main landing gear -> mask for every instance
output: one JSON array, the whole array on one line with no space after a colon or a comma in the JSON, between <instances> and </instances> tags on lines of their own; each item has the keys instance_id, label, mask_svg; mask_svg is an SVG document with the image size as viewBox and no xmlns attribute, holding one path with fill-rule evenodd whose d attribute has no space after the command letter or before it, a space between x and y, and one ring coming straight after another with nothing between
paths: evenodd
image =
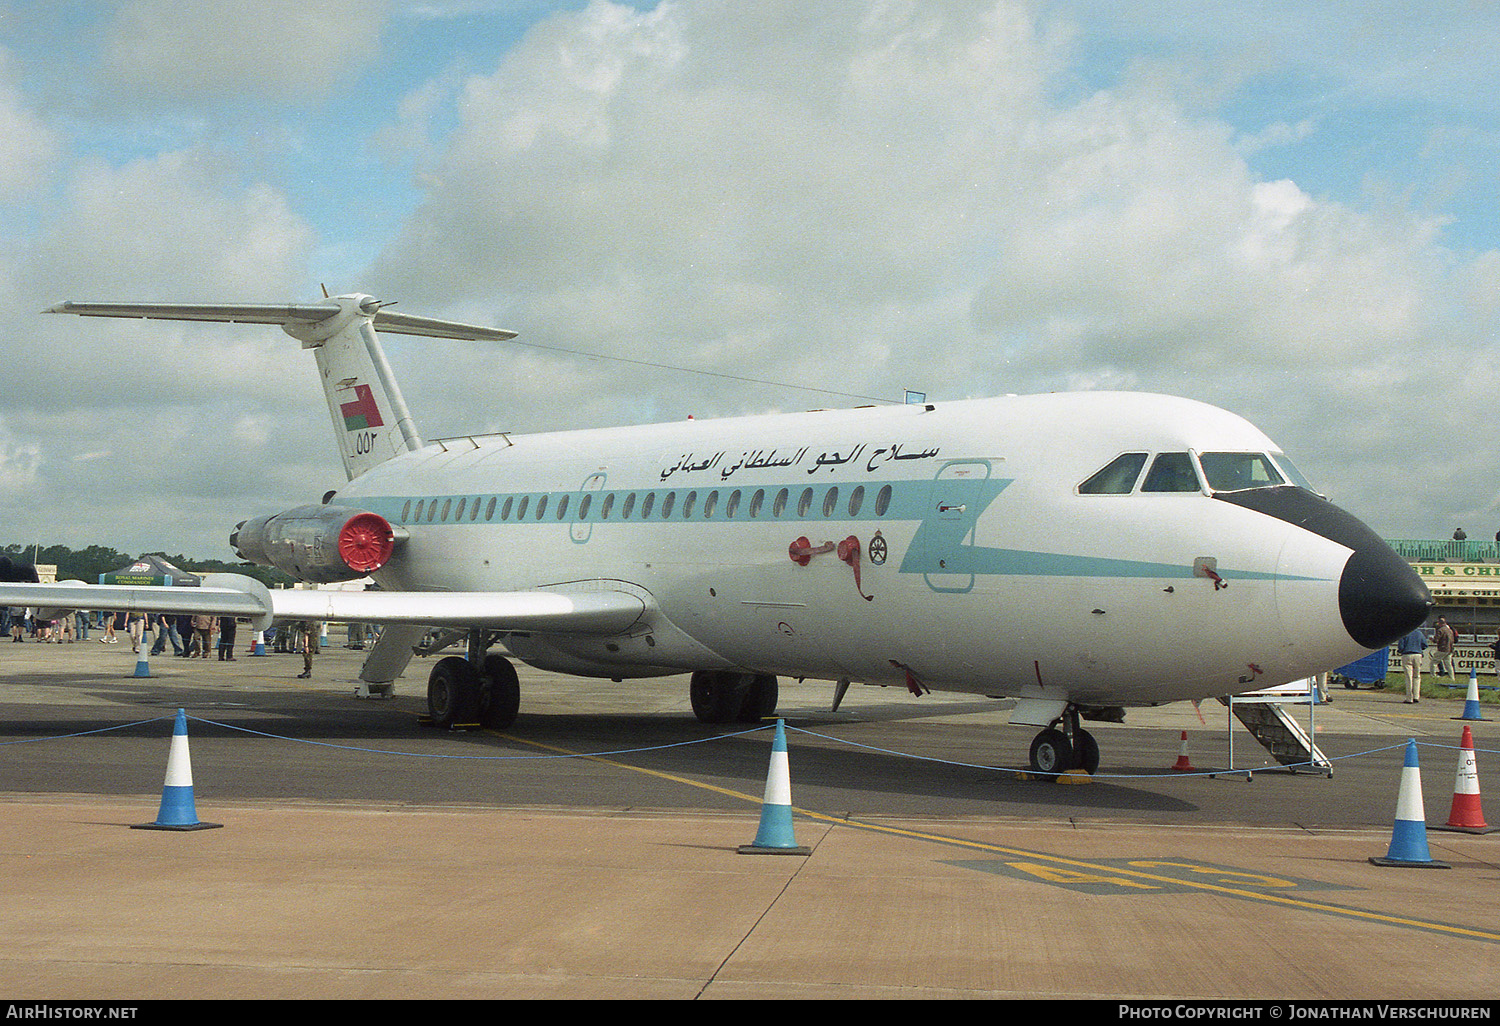
<instances>
[{"instance_id":1,"label":"main landing gear","mask_svg":"<svg viewBox=\"0 0 1500 1026\"><path fill-rule=\"evenodd\" d=\"M757 722L774 714L779 696L778 682L774 675L723 671L697 671L692 674L690 682L690 699L695 718L704 723Z\"/></svg>"},{"instance_id":2,"label":"main landing gear","mask_svg":"<svg viewBox=\"0 0 1500 1026\"><path fill-rule=\"evenodd\" d=\"M1030 749L1030 766L1033 771L1045 777L1053 778L1074 769L1080 769L1091 775L1097 771L1100 755L1097 743L1090 733L1079 726L1079 713L1077 707L1068 705L1061 718L1035 736Z\"/></svg>"},{"instance_id":3,"label":"main landing gear","mask_svg":"<svg viewBox=\"0 0 1500 1026\"><path fill-rule=\"evenodd\" d=\"M516 670L506 658L485 652L490 640L488 632L476 629L469 634L469 657L448 656L437 661L430 672L428 686L428 708L432 725L444 729L473 726L503 729L513 725L519 710L520 696Z\"/></svg>"}]
</instances>

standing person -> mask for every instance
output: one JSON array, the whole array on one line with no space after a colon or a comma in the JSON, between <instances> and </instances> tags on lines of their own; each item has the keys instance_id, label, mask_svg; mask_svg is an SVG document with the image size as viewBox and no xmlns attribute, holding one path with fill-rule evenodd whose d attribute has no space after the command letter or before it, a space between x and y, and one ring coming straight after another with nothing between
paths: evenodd
<instances>
[{"instance_id":1,"label":"standing person","mask_svg":"<svg viewBox=\"0 0 1500 1026\"><path fill-rule=\"evenodd\" d=\"M175 619L175 628L182 647L176 654L186 658L191 658L193 649L194 632L192 615L187 614L179 614Z\"/></svg>"},{"instance_id":2,"label":"standing person","mask_svg":"<svg viewBox=\"0 0 1500 1026\"><path fill-rule=\"evenodd\" d=\"M153 614L152 618L157 632L157 638L149 654L154 655L162 653L169 640L174 650L174 656L181 656L182 648L176 626L174 617L167 614Z\"/></svg>"},{"instance_id":3,"label":"standing person","mask_svg":"<svg viewBox=\"0 0 1500 1026\"><path fill-rule=\"evenodd\" d=\"M203 614L193 616L193 627L194 641L198 644L202 659L208 659L212 645L212 636L215 619L212 615Z\"/></svg>"},{"instance_id":4,"label":"standing person","mask_svg":"<svg viewBox=\"0 0 1500 1026\"><path fill-rule=\"evenodd\" d=\"M314 655L320 643L321 631L321 622L313 620L304 620L297 623L297 634L304 657L304 671L298 675L298 679L307 679L311 677Z\"/></svg>"},{"instance_id":5,"label":"standing person","mask_svg":"<svg viewBox=\"0 0 1500 1026\"><path fill-rule=\"evenodd\" d=\"M107 611L104 615L104 636L100 638L100 643L104 643L109 644L116 643L117 639L115 635L116 626L115 628L116 621L115 614Z\"/></svg>"},{"instance_id":6,"label":"standing person","mask_svg":"<svg viewBox=\"0 0 1500 1026\"><path fill-rule=\"evenodd\" d=\"M219 661L235 661L233 650L236 634L236 619L232 616L224 616L219 618L219 629L220 633L219 646Z\"/></svg>"},{"instance_id":7,"label":"standing person","mask_svg":"<svg viewBox=\"0 0 1500 1026\"><path fill-rule=\"evenodd\" d=\"M131 612L127 618L127 627L132 645L132 651L139 653L147 623L145 614L137 612Z\"/></svg>"},{"instance_id":8,"label":"standing person","mask_svg":"<svg viewBox=\"0 0 1500 1026\"><path fill-rule=\"evenodd\" d=\"M1456 643L1456 634L1444 617L1439 616L1435 625L1433 642L1435 673L1441 676L1447 676L1451 681L1454 677L1452 665Z\"/></svg>"},{"instance_id":9,"label":"standing person","mask_svg":"<svg viewBox=\"0 0 1500 1026\"><path fill-rule=\"evenodd\" d=\"M1422 655L1428 644L1420 629L1416 628L1398 642L1397 647L1405 673L1407 698L1403 700L1403 704L1417 704L1420 700L1421 672L1421 663Z\"/></svg>"}]
</instances>

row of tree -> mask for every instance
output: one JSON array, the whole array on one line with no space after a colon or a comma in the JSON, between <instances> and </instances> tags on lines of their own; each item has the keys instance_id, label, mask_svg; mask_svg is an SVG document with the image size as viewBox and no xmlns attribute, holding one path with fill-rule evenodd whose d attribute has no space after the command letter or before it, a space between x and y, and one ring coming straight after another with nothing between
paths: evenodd
<instances>
[{"instance_id":1,"label":"row of tree","mask_svg":"<svg viewBox=\"0 0 1500 1026\"><path fill-rule=\"evenodd\" d=\"M11 563L19 565L57 565L57 580L77 580L89 583L97 583L101 574L112 573L136 561L137 557L105 546L91 545L81 550L74 550L64 546L2 545L0 549L0 556L8 557ZM291 577L277 570L251 564L199 559L156 552L149 555L157 555L181 569L195 573L232 572L255 578L272 587L289 586L294 582Z\"/></svg>"}]
</instances>

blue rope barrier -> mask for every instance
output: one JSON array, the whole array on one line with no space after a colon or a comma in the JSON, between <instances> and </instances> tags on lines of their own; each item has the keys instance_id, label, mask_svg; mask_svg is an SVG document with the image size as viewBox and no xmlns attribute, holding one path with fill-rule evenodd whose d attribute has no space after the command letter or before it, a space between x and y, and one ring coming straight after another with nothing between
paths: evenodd
<instances>
[{"instance_id":1,"label":"blue rope barrier","mask_svg":"<svg viewBox=\"0 0 1500 1026\"><path fill-rule=\"evenodd\" d=\"M290 737L188 715L189 720L271 739L347 751L414 758L480 761L518 761L579 758L598 758L663 750L706 743L733 737L739 737L769 729L770 725L758 726L744 731L664 745L586 753L573 753L526 755L475 755L422 752L407 752L338 744Z\"/></svg>"},{"instance_id":2,"label":"blue rope barrier","mask_svg":"<svg viewBox=\"0 0 1500 1026\"><path fill-rule=\"evenodd\" d=\"M0 742L0 746L5 746L80 737L125 729L166 720L174 720L176 717L155 717L150 719L74 733L34 738L24 738Z\"/></svg>"},{"instance_id":3,"label":"blue rope barrier","mask_svg":"<svg viewBox=\"0 0 1500 1026\"><path fill-rule=\"evenodd\" d=\"M332 743L288 736L189 715L187 720L269 739L359 753L414 758L474 761L529 761L584 758L604 758L663 751L752 735L773 728L774 724L764 724L741 731L719 734L710 737L658 745L580 753L501 755L481 755L402 751ZM1142 773L1093 773L1090 779L1101 780L1184 779L1280 769L1323 769L1335 762L1365 758L1394 750L1404 750L1407 742L1329 758L1326 763L1306 762L1230 768ZM944 759L870 745L787 724L785 729L835 744L899 758L952 767L1006 773L1037 775L1031 767L1017 767ZM128 729L158 722L171 721L175 717L154 718L72 733L0 742L4 746L81 737ZM1459 745L1419 740L1417 745L1443 750L1464 751ZM1475 753L1500 755L1500 749L1474 748Z\"/></svg>"}]
</instances>

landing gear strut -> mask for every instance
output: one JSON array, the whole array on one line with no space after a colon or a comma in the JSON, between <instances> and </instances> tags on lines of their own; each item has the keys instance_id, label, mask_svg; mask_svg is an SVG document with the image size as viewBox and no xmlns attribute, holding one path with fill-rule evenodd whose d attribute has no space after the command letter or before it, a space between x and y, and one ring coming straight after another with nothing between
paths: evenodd
<instances>
[{"instance_id":1,"label":"landing gear strut","mask_svg":"<svg viewBox=\"0 0 1500 1026\"><path fill-rule=\"evenodd\" d=\"M432 724L443 729L484 726L494 729L507 728L513 724L519 711L520 696L517 675L511 663L501 656L485 652L492 640L490 633L482 629L470 631L468 657L449 656L439 660L431 669L428 685L428 708Z\"/></svg>"},{"instance_id":2,"label":"landing gear strut","mask_svg":"<svg viewBox=\"0 0 1500 1026\"><path fill-rule=\"evenodd\" d=\"M1079 726L1079 714L1076 706L1068 705L1061 718L1035 736L1030 749L1030 767L1038 774L1052 779L1073 769L1080 769L1091 775L1097 771L1100 755L1097 743L1090 733Z\"/></svg>"}]
</instances>

